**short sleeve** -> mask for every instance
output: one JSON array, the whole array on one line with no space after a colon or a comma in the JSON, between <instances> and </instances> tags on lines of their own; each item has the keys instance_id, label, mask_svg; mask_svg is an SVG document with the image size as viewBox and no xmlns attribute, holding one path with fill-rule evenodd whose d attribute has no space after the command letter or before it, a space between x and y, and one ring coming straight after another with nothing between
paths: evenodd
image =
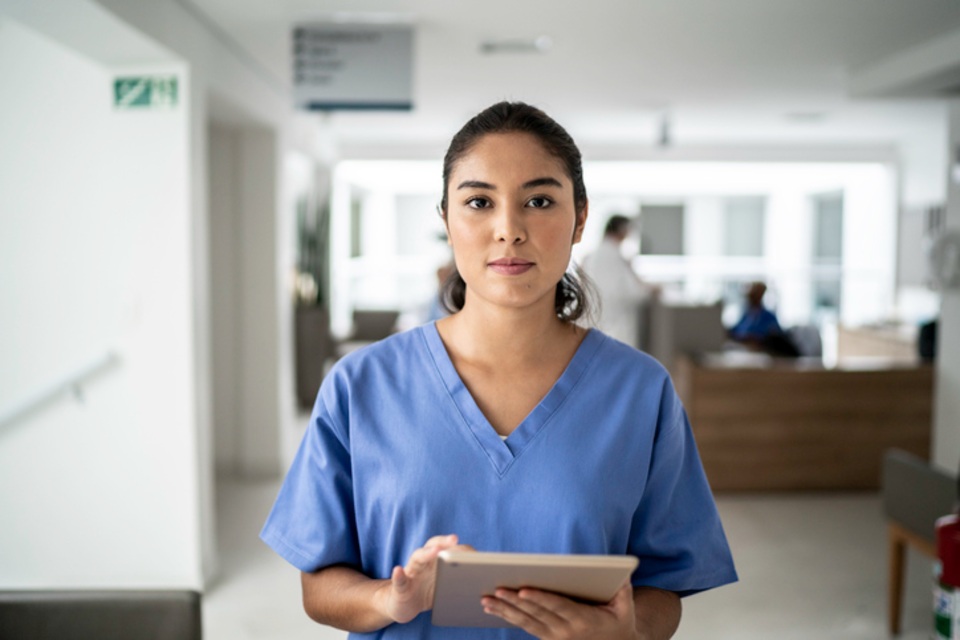
<instances>
[{"instance_id":1,"label":"short sleeve","mask_svg":"<svg viewBox=\"0 0 960 640\"><path fill-rule=\"evenodd\" d=\"M349 449L346 433L327 409L323 389L319 396L302 442L260 535L261 539L282 557L303 572L312 572L327 566L345 564L359 567L361 563L353 506L353 490Z\"/></svg>"},{"instance_id":2,"label":"short sleeve","mask_svg":"<svg viewBox=\"0 0 960 640\"><path fill-rule=\"evenodd\" d=\"M640 557L640 563L632 578L633 586L651 586L673 591L683 596L737 581L737 575L715 503L699 458L687 416L670 383L666 382L662 397L650 466L643 496L634 516L631 529L630 552Z\"/></svg>"}]
</instances>

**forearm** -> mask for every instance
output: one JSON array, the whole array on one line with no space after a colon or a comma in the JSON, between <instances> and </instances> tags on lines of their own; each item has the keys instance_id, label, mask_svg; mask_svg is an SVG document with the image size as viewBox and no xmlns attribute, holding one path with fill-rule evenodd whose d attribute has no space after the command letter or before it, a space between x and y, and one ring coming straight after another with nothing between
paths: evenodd
<instances>
[{"instance_id":1,"label":"forearm","mask_svg":"<svg viewBox=\"0 0 960 640\"><path fill-rule=\"evenodd\" d=\"M682 608L680 598L674 592L648 587L634 587L634 605L638 640L667 640L673 636L679 625Z\"/></svg>"},{"instance_id":2,"label":"forearm","mask_svg":"<svg viewBox=\"0 0 960 640\"><path fill-rule=\"evenodd\" d=\"M334 566L325 568L313 573L302 573L301 577L304 608L308 616L316 622L352 632L368 632L383 628L394 621L386 613L383 604L383 591L390 580L375 580L351 568L343 566Z\"/></svg>"}]
</instances>

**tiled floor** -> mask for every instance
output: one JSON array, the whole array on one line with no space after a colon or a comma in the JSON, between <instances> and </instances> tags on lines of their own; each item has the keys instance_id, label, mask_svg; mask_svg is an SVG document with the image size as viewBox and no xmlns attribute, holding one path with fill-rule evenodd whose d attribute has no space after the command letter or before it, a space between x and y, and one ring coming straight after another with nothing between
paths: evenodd
<instances>
[{"instance_id":1,"label":"tiled floor","mask_svg":"<svg viewBox=\"0 0 960 640\"><path fill-rule=\"evenodd\" d=\"M730 496L719 499L719 506L740 574L740 583L687 598L677 639L743 640L776 639L781 640L873 640L886 637L886 538L879 500L875 494L825 494L817 495ZM204 596L204 625L206 640L337 640L347 637L344 632L320 627L308 620L301 610L298 572L277 558L256 536L279 486L277 482L224 481L218 485L218 522L222 570L220 579ZM931 601L931 562L910 553L902 640L925 640L930 637Z\"/></svg>"}]
</instances>

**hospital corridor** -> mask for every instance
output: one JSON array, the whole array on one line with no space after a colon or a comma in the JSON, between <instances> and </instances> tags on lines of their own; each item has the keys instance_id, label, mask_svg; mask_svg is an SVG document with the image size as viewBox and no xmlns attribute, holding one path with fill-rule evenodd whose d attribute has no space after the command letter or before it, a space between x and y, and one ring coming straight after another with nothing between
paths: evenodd
<instances>
[{"instance_id":1,"label":"hospital corridor","mask_svg":"<svg viewBox=\"0 0 960 640\"><path fill-rule=\"evenodd\" d=\"M96 638L103 640L343 640L349 633L312 621L342 619L362 637L519 638L567 624L690 640L960 639L960 542L951 537L960 503L960 7L954 0L608 0L568 7L542 0L489 0L482 4L414 0L0 0L0 640ZM476 601L504 630L433 625L427 615L441 553L463 543L481 552L640 557L621 577L620 606L589 605L577 594L485 593Z\"/></svg>"}]
</instances>

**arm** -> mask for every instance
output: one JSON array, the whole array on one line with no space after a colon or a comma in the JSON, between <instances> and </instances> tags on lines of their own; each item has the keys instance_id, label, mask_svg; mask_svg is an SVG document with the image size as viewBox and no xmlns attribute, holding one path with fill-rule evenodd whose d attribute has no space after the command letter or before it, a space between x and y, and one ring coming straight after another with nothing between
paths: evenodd
<instances>
[{"instance_id":1,"label":"arm","mask_svg":"<svg viewBox=\"0 0 960 640\"><path fill-rule=\"evenodd\" d=\"M324 568L312 573L302 572L301 579L304 609L309 617L319 623L354 632L367 632L377 630L396 622L405 623L432 607L436 559L441 550L453 548L471 549L463 545L457 545L456 535L432 537L424 546L413 553L405 566L394 568L390 579L373 579L350 567L339 565Z\"/></svg>"},{"instance_id":2,"label":"arm","mask_svg":"<svg viewBox=\"0 0 960 640\"><path fill-rule=\"evenodd\" d=\"M680 623L682 608L681 601L678 595L674 592L648 587L635 587L633 595L637 636L641 640L656 640L672 638Z\"/></svg>"},{"instance_id":3,"label":"arm","mask_svg":"<svg viewBox=\"0 0 960 640\"><path fill-rule=\"evenodd\" d=\"M382 628L393 622L387 615L382 604L382 591L389 580L374 580L349 567L343 566L331 566L312 573L301 572L301 581L304 610L310 618L319 623L354 632L367 632Z\"/></svg>"}]
</instances>

